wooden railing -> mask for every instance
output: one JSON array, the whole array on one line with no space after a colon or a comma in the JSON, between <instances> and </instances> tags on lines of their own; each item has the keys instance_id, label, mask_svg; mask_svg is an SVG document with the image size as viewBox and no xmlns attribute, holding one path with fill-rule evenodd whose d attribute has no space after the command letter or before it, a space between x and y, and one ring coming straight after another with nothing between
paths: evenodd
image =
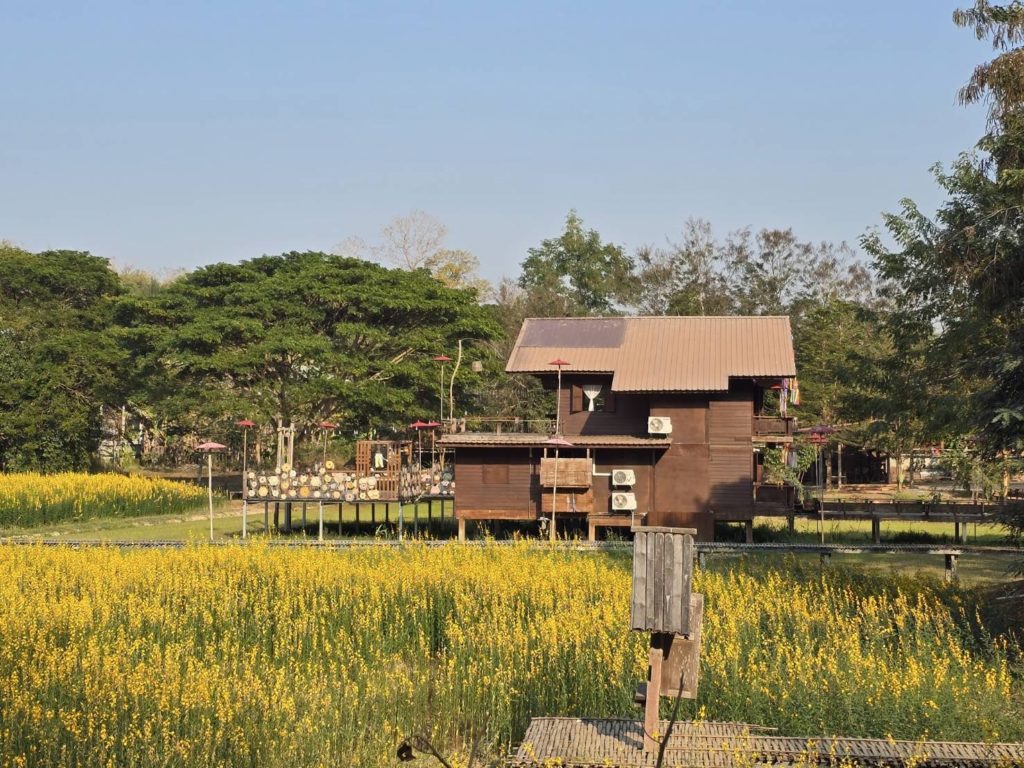
<instances>
[{"instance_id":1,"label":"wooden railing","mask_svg":"<svg viewBox=\"0 0 1024 768\"><path fill-rule=\"evenodd\" d=\"M756 437L792 437L794 432L794 419L790 417L758 416L753 416L753 435Z\"/></svg>"},{"instance_id":2,"label":"wooden railing","mask_svg":"<svg viewBox=\"0 0 1024 768\"><path fill-rule=\"evenodd\" d=\"M796 490L792 485L754 484L755 514L758 506L764 507L768 505L791 511L794 509L796 501Z\"/></svg>"}]
</instances>

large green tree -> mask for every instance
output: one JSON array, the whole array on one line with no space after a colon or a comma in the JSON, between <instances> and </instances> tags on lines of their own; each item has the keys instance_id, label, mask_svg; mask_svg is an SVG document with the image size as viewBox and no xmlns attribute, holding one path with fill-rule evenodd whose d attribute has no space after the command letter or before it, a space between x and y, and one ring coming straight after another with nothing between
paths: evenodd
<instances>
[{"instance_id":1,"label":"large green tree","mask_svg":"<svg viewBox=\"0 0 1024 768\"><path fill-rule=\"evenodd\" d=\"M889 281L896 312L902 323L937 329L931 341L931 354L941 359L943 369L956 375L975 428L987 453L997 457L1024 450L1024 84L1024 5L1016 2L1001 7L981 0L969 9L955 13L955 23L973 28L978 38L990 40L998 56L977 68L960 95L964 103L986 102L989 106L989 128L974 152L961 155L948 172L938 167L934 176L948 198L931 219L910 200L903 200L901 212L885 216L885 225L893 245L874 232L864 242L882 276Z\"/></svg>"},{"instance_id":2,"label":"large green tree","mask_svg":"<svg viewBox=\"0 0 1024 768\"><path fill-rule=\"evenodd\" d=\"M470 290L446 288L425 270L388 269L368 261L320 253L294 253L266 256L235 264L213 264L179 278L152 300L138 299L123 302L120 316L137 351L141 374L151 385L146 397L161 420L182 430L225 429L240 415L311 430L321 419L340 420L348 435L374 430L385 433L414 419L432 415L439 398L439 369L432 357L441 353L453 354L458 339L489 340L499 331ZM456 400L470 407L479 374L463 370L455 385Z\"/></svg>"},{"instance_id":3,"label":"large green tree","mask_svg":"<svg viewBox=\"0 0 1024 768\"><path fill-rule=\"evenodd\" d=\"M51 471L86 468L101 438L101 407L120 403L131 382L129 365L112 327L113 307L121 290L117 277L106 260L79 251L50 251L34 254L4 243L0 248L0 467L8 470L39 469Z\"/></svg>"},{"instance_id":4,"label":"large green tree","mask_svg":"<svg viewBox=\"0 0 1024 768\"><path fill-rule=\"evenodd\" d=\"M734 313L735 302L723 250L714 238L710 223L701 219L690 219L686 223L679 241L669 241L667 248L643 247L637 250L636 261L638 270L635 305L639 313L647 315L723 315Z\"/></svg>"},{"instance_id":5,"label":"large green tree","mask_svg":"<svg viewBox=\"0 0 1024 768\"><path fill-rule=\"evenodd\" d=\"M557 237L543 240L539 247L529 249L527 258L523 261L519 285L530 294L532 302L547 308L545 315L559 316L615 313L618 306L629 301L633 290L633 262L620 246L602 241L600 234L595 229L586 229L580 216L573 210L566 216L565 231Z\"/></svg>"}]
</instances>

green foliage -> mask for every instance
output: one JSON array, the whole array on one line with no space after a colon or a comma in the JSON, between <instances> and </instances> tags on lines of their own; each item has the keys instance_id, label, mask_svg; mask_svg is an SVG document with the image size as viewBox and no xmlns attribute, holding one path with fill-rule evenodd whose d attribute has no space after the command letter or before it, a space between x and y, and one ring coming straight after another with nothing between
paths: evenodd
<instances>
[{"instance_id":1,"label":"green foliage","mask_svg":"<svg viewBox=\"0 0 1024 768\"><path fill-rule=\"evenodd\" d=\"M125 375L125 355L112 331L113 304L121 289L116 276L105 259L74 251L50 251L34 254L5 245L0 252L0 468L12 470L40 468L49 471L87 467L100 439L100 407L120 400L130 383Z\"/></svg>"},{"instance_id":2,"label":"green foliage","mask_svg":"<svg viewBox=\"0 0 1024 768\"><path fill-rule=\"evenodd\" d=\"M544 240L539 247L529 249L529 255L523 262L519 284L522 288L539 297L548 305L547 315L606 314L615 312L617 304L627 301L632 290L632 262L620 246L604 243L596 230L586 230L582 220L573 209L566 217L565 231L558 237Z\"/></svg>"},{"instance_id":3,"label":"green foliage","mask_svg":"<svg viewBox=\"0 0 1024 768\"><path fill-rule=\"evenodd\" d=\"M988 454L1024 450L1024 207L1021 202L1024 149L1024 49L1013 47L1020 42L1024 8L1017 3L1002 7L979 0L972 9L957 12L953 18L958 25L973 27L979 39L990 38L999 56L978 68L960 95L962 103L988 102L990 109L989 131L978 144L978 152L961 156L947 173L937 166L934 176L948 198L931 220L912 201L904 199L900 213L885 216L886 228L896 247L890 249L877 232L863 240L882 277L888 281L899 319L905 325L940 329L929 342L930 352L958 381L970 403L970 426L976 429Z\"/></svg>"},{"instance_id":4,"label":"green foliage","mask_svg":"<svg viewBox=\"0 0 1024 768\"><path fill-rule=\"evenodd\" d=\"M798 412L801 423L808 425L820 424L834 425L866 418L870 410L863 402L865 392L863 375L865 366L876 365L885 358L891 347L887 345L878 313L864 306L837 297L833 297L809 307L795 325L793 335L795 352L800 376L801 402Z\"/></svg>"},{"instance_id":5,"label":"green foliage","mask_svg":"<svg viewBox=\"0 0 1024 768\"><path fill-rule=\"evenodd\" d=\"M146 398L161 419L184 430L226 431L241 414L258 421L292 422L309 435L322 419L340 422L346 435L375 431L382 435L432 410L439 396L438 365L431 358L443 352L453 355L457 339L488 340L499 331L469 291L445 287L424 270L388 269L366 261L318 253L294 253L266 256L236 264L214 264L185 275L152 300L126 299L118 309L147 385ZM469 406L480 377L467 370L459 374L455 390L457 401Z\"/></svg>"},{"instance_id":6,"label":"green foliage","mask_svg":"<svg viewBox=\"0 0 1024 768\"><path fill-rule=\"evenodd\" d=\"M795 466L791 466L783 459L783 451L781 447L766 448L763 452L764 482L771 484L784 484L792 486L796 489L798 500L802 501L805 491L803 478L808 469L813 465L818 455L816 446L800 441L796 441L791 449L796 451L796 459Z\"/></svg>"}]
</instances>

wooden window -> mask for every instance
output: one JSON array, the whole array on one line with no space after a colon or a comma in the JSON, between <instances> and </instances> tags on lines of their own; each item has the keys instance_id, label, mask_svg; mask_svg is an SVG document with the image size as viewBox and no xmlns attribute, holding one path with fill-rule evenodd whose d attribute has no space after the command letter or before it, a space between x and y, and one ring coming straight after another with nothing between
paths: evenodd
<instances>
[{"instance_id":1,"label":"wooden window","mask_svg":"<svg viewBox=\"0 0 1024 768\"><path fill-rule=\"evenodd\" d=\"M575 413L584 410L585 406L582 385L576 384L572 384L569 391L570 395L570 413Z\"/></svg>"},{"instance_id":2,"label":"wooden window","mask_svg":"<svg viewBox=\"0 0 1024 768\"><path fill-rule=\"evenodd\" d=\"M509 482L509 468L508 464L502 461L489 461L483 465L482 482L486 485L507 485Z\"/></svg>"}]
</instances>

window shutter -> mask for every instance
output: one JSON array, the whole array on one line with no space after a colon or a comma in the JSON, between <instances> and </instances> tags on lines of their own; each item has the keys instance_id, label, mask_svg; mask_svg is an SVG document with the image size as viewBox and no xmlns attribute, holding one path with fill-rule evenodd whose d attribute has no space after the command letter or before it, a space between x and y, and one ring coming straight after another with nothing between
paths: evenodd
<instances>
[{"instance_id":1,"label":"window shutter","mask_svg":"<svg viewBox=\"0 0 1024 768\"><path fill-rule=\"evenodd\" d=\"M570 413L575 413L583 410L583 398L584 400L582 385L576 384L572 384L570 388Z\"/></svg>"},{"instance_id":2,"label":"window shutter","mask_svg":"<svg viewBox=\"0 0 1024 768\"><path fill-rule=\"evenodd\" d=\"M609 386L604 392L604 401L603 410L606 412L615 412L616 406L616 402L615 393L611 391Z\"/></svg>"}]
</instances>

